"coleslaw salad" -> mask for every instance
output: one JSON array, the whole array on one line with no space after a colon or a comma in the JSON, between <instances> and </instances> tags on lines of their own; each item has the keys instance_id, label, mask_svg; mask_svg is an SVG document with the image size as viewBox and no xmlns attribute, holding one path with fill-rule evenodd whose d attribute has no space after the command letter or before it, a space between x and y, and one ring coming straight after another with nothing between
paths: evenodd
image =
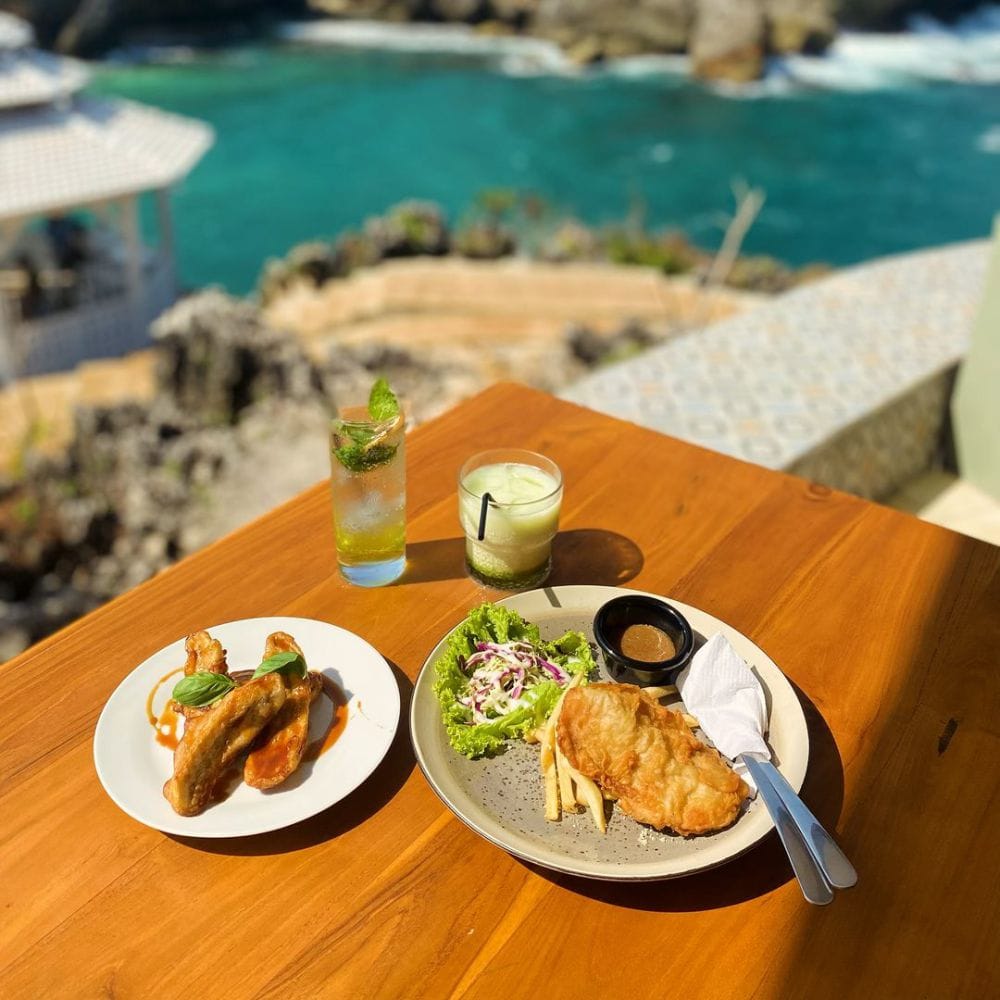
<instances>
[{"instance_id":1,"label":"coleslaw salad","mask_svg":"<svg viewBox=\"0 0 1000 1000\"><path fill-rule=\"evenodd\" d=\"M436 677L434 686L451 746L459 753L471 758L500 753L508 739L522 737L543 725L574 676L582 675L580 683L584 683L596 666L588 639L580 632L570 631L554 641L542 641L538 627L507 608L487 603L471 610L465 621L449 636L447 650L435 664Z\"/></svg>"}]
</instances>

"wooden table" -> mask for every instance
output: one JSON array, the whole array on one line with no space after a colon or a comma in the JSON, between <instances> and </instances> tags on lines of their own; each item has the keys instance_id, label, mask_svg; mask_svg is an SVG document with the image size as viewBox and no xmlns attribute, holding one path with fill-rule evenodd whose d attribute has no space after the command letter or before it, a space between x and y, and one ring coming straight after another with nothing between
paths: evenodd
<instances>
[{"instance_id":1,"label":"wooden table","mask_svg":"<svg viewBox=\"0 0 1000 1000\"><path fill-rule=\"evenodd\" d=\"M29 650L0 671L0 997L370 997L982 997L998 995L1000 876L1000 550L864 501L693 447L519 387L500 385L413 432L409 446L409 571L401 584L378 590L351 589L337 574L324 483ZM477 837L440 804L415 766L404 716L412 682L435 641L488 593L464 576L456 516L455 474L469 453L496 444L522 445L551 455L565 471L566 492L554 583L624 584L673 596L726 620L759 643L799 687L813 748L803 796L857 865L861 883L822 910L805 904L773 833L749 854L719 869L674 881L640 885L596 883L532 869ZM233 841L188 841L145 828L119 811L99 786L92 762L92 732L102 705L122 678L151 652L199 626L270 613L315 616L365 636L394 665L403 694L404 720L386 760L357 792L312 819L278 833Z\"/></svg>"}]
</instances>

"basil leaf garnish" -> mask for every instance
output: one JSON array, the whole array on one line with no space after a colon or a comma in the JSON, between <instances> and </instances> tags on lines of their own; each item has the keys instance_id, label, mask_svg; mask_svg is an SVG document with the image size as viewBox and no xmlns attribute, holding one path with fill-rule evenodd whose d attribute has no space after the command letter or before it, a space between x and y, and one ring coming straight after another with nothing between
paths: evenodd
<instances>
[{"instance_id":1,"label":"basil leaf garnish","mask_svg":"<svg viewBox=\"0 0 1000 1000\"><path fill-rule=\"evenodd\" d=\"M400 410L398 401L385 378L379 378L374 384L371 390L368 403L368 412L373 420L381 422L395 419L399 414Z\"/></svg>"},{"instance_id":2,"label":"basil leaf garnish","mask_svg":"<svg viewBox=\"0 0 1000 1000\"><path fill-rule=\"evenodd\" d=\"M305 660L297 653L289 651L274 654L263 661L255 670L252 679L257 678L276 671L283 671L288 674L296 674L300 677L305 677L307 670Z\"/></svg>"},{"instance_id":3,"label":"basil leaf garnish","mask_svg":"<svg viewBox=\"0 0 1000 1000\"><path fill-rule=\"evenodd\" d=\"M237 686L229 675L199 671L185 677L174 686L172 696L175 701L189 707L205 707L215 702Z\"/></svg>"}]
</instances>

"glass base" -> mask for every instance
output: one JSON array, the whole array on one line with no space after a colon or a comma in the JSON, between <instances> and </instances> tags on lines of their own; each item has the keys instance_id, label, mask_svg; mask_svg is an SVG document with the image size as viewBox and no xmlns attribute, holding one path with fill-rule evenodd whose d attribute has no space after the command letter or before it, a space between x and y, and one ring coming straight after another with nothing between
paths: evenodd
<instances>
[{"instance_id":1,"label":"glass base","mask_svg":"<svg viewBox=\"0 0 1000 1000\"><path fill-rule=\"evenodd\" d=\"M405 554L393 559L349 565L343 563L339 564L341 574L349 582L355 585L365 587L378 587L394 582L403 574L406 566Z\"/></svg>"},{"instance_id":2,"label":"glass base","mask_svg":"<svg viewBox=\"0 0 1000 1000\"><path fill-rule=\"evenodd\" d=\"M466 566L468 574L479 582L498 589L507 590L526 590L536 587L546 580L551 570L551 558L547 559L544 563L532 570L517 574L492 574L486 573L474 566L467 557Z\"/></svg>"}]
</instances>

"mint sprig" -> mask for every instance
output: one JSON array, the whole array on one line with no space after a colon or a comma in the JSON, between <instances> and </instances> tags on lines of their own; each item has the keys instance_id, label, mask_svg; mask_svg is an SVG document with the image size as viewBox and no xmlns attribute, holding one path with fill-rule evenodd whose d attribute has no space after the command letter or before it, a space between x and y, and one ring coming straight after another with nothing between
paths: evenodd
<instances>
[{"instance_id":1,"label":"mint sprig","mask_svg":"<svg viewBox=\"0 0 1000 1000\"><path fill-rule=\"evenodd\" d=\"M342 466L352 473L363 473L392 461L396 454L398 446L385 443L383 439L390 428L347 422L338 426L338 438L332 452ZM398 400L385 378L379 378L372 387L368 402L368 415L374 423L385 425L394 422L401 412Z\"/></svg>"},{"instance_id":2,"label":"mint sprig","mask_svg":"<svg viewBox=\"0 0 1000 1000\"><path fill-rule=\"evenodd\" d=\"M351 472L360 473L366 472L376 467L390 462L396 454L397 446L393 445L377 445L367 448L357 444L353 444L334 449L334 454L340 463Z\"/></svg>"},{"instance_id":3,"label":"mint sprig","mask_svg":"<svg viewBox=\"0 0 1000 1000\"><path fill-rule=\"evenodd\" d=\"M368 412L372 419L379 422L394 420L401 413L398 401L385 378L378 378L374 384L369 395Z\"/></svg>"}]
</instances>

